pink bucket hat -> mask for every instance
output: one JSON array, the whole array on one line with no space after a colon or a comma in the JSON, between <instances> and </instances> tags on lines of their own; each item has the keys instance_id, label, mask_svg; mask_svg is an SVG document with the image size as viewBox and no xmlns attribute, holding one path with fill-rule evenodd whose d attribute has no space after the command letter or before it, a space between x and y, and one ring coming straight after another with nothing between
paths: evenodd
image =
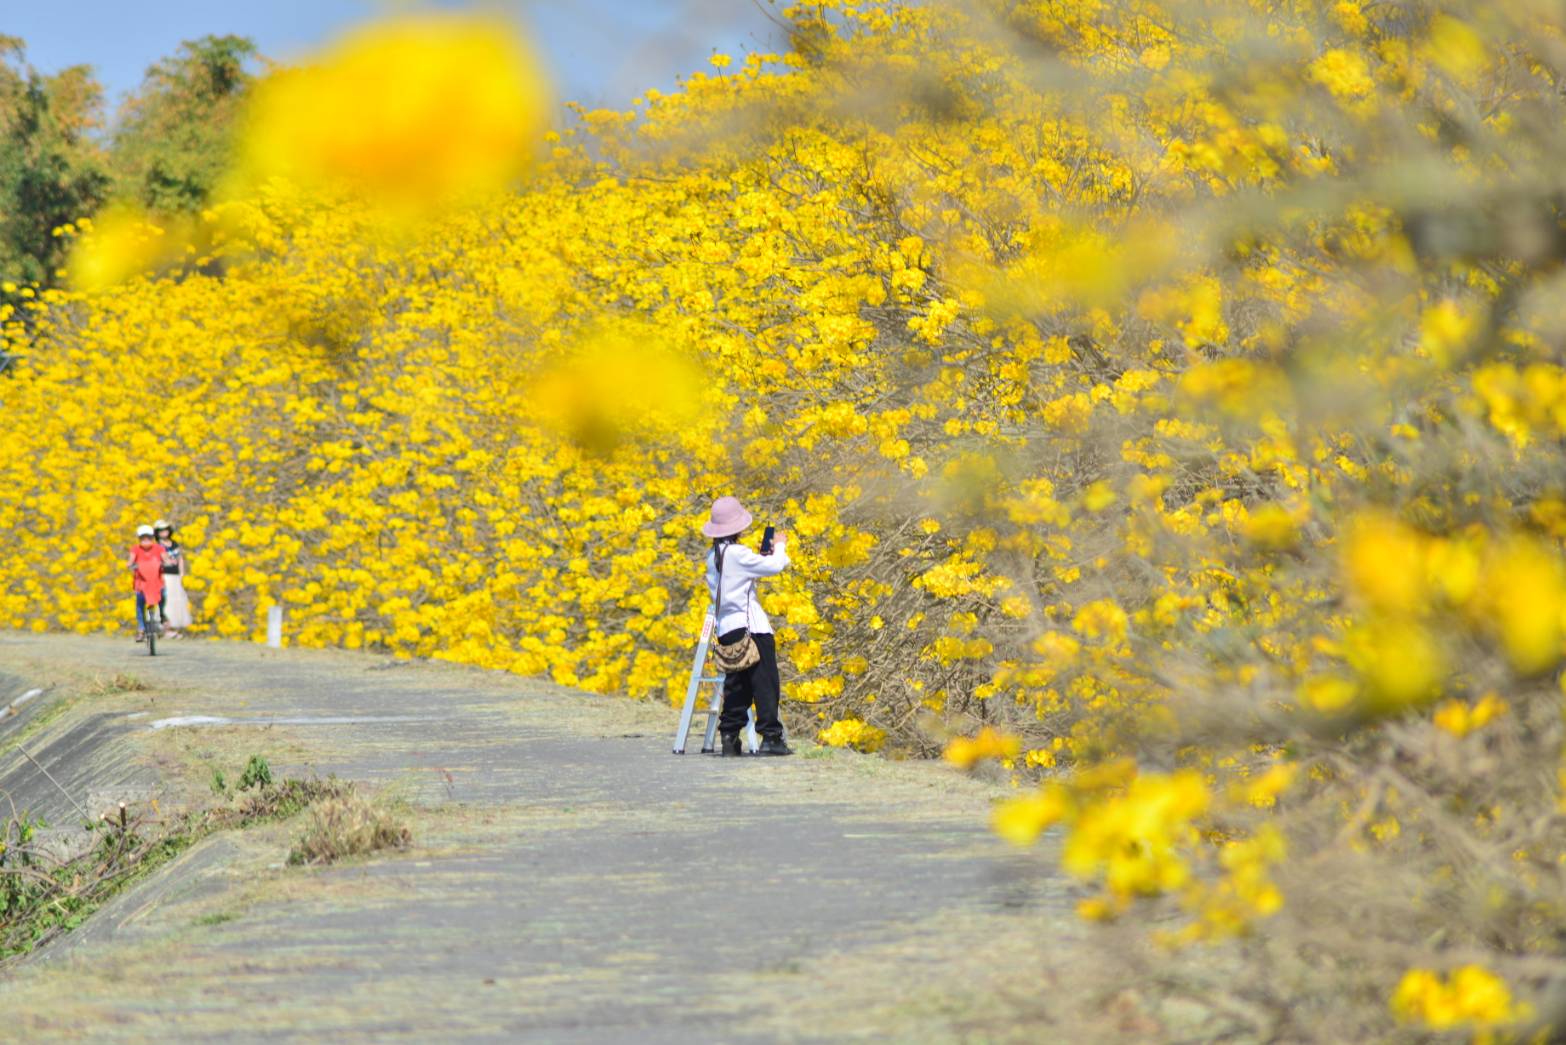
<instances>
[{"instance_id":1,"label":"pink bucket hat","mask_svg":"<svg viewBox=\"0 0 1566 1045\"><path fill-rule=\"evenodd\" d=\"M736 535L744 531L753 521L751 514L745 509L737 498L731 496L719 497L712 505L710 521L702 526L702 533L711 538L718 538Z\"/></svg>"}]
</instances>

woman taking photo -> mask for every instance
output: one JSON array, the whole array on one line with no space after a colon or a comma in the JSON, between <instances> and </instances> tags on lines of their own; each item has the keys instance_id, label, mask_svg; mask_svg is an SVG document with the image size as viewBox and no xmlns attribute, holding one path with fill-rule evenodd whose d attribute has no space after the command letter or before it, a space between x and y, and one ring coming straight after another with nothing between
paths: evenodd
<instances>
[{"instance_id":1,"label":"woman taking photo","mask_svg":"<svg viewBox=\"0 0 1566 1045\"><path fill-rule=\"evenodd\" d=\"M773 630L756 594L757 579L780 573L788 564L784 534L777 534L769 554L758 554L736 540L752 524L752 516L735 497L720 497L712 505L710 521L703 526L703 533L714 542L705 562L708 591L714 600L718 645L713 656L725 674L722 709L719 724L722 756L743 755L740 737L751 705L755 705L757 730L762 736L759 755L780 756L793 753L786 743L779 715L780 683Z\"/></svg>"}]
</instances>

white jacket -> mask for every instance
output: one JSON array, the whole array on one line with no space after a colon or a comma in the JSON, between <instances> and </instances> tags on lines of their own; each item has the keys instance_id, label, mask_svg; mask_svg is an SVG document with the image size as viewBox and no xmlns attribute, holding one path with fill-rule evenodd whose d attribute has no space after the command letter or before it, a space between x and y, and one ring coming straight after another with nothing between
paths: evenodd
<instances>
[{"instance_id":1,"label":"white jacket","mask_svg":"<svg viewBox=\"0 0 1566 1045\"><path fill-rule=\"evenodd\" d=\"M736 542L725 545L722 575L723 592L718 606L716 636L745 627L752 633L771 634L773 630L769 619L761 606L756 593L756 579L780 573L789 564L784 541L776 540L772 555L763 556ZM706 578L709 597L714 597L718 576L715 553L710 551L706 559Z\"/></svg>"}]
</instances>

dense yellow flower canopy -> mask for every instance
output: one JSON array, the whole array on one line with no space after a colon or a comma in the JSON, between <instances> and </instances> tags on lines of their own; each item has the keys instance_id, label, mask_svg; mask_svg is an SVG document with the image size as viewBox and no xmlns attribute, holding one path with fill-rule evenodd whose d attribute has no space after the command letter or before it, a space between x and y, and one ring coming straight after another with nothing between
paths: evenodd
<instances>
[{"instance_id":1,"label":"dense yellow flower canopy","mask_svg":"<svg viewBox=\"0 0 1566 1045\"><path fill-rule=\"evenodd\" d=\"M1562 656L1566 649L1562 187L1563 27L1526 3L1475 8L1297 0L997 0L921 4L820 0L791 6L792 50L723 62L623 111L580 111L574 129L538 134L541 92L521 53L463 22L444 35L374 30L262 88L246 165L227 198L171 253L145 221L118 215L74 229L82 261L69 291L5 290L3 345L27 356L15 379L0 381L9 434L0 464L0 524L13 536L0 625L102 632L129 616L121 552L135 524L161 514L181 524L201 626L220 637L256 637L271 605L286 607L289 641L440 657L638 697L677 697L706 603L698 526L713 497L730 492L792 535L792 567L765 590L784 658L786 711L829 745L946 756L976 773L1000 766L1021 792L996 810L996 831L1026 845L1057 824L1089 918L1116 919L1152 904L1179 919L1163 943L1304 938L1281 959L1260 940L1246 961L1326 995L1362 973L1377 1006L1323 1010L1341 1041L1385 1036L1393 1018L1447 1028L1522 1019L1514 998L1547 978L1521 957L1558 950ZM358 121L343 88L390 54L413 71ZM1499 970L1440 975L1413 959L1439 937L1488 954ZM451 86L480 100L457 119L430 102Z\"/></svg>"}]
</instances>

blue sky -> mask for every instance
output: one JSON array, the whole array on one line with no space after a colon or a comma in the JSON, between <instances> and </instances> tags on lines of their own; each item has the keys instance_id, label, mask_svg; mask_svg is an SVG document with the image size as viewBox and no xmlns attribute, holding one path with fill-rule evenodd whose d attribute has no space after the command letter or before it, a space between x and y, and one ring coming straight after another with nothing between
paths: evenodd
<instances>
[{"instance_id":1,"label":"blue sky","mask_svg":"<svg viewBox=\"0 0 1566 1045\"><path fill-rule=\"evenodd\" d=\"M265 55L285 60L327 40L353 24L389 10L413 6L499 10L523 23L553 70L560 98L595 106L623 107L645 87L673 88L676 77L705 65L714 49L737 56L749 50L779 50L785 45L759 6L774 11L768 0L509 0L476 4L452 0L420 4L397 4L367 0L59 0L25 3L21 0L0 0L0 34L19 36L26 42L28 62L46 73L81 62L94 67L112 108L124 92L135 89L148 65L173 52L182 40L209 34L231 33L253 37Z\"/></svg>"}]
</instances>

